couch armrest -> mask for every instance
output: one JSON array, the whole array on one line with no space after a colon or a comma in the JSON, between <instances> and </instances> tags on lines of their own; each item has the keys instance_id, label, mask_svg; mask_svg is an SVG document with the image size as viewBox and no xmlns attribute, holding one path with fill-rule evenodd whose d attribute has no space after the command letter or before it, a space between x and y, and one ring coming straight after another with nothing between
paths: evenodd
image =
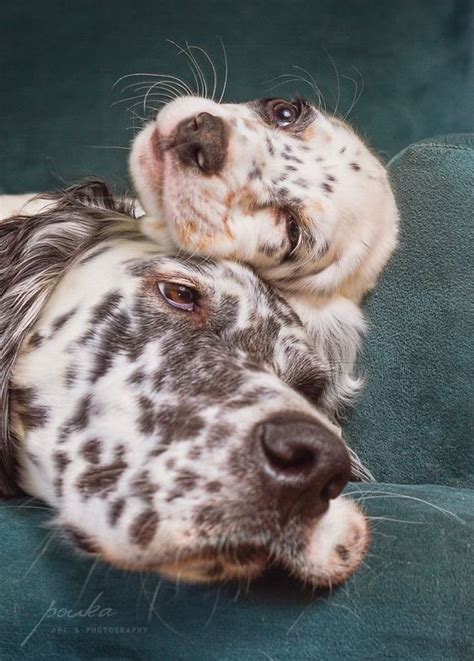
<instances>
[{"instance_id":1,"label":"couch armrest","mask_svg":"<svg viewBox=\"0 0 474 661\"><path fill-rule=\"evenodd\" d=\"M366 345L362 368L368 377L368 383L348 425L347 436L379 481L428 482L462 486L472 484L473 381L472 377L473 281L473 237L474 135L466 134L427 139L410 146L390 161L389 169L401 215L400 245L378 287L371 296L367 306L370 329Z\"/></svg>"}]
</instances>

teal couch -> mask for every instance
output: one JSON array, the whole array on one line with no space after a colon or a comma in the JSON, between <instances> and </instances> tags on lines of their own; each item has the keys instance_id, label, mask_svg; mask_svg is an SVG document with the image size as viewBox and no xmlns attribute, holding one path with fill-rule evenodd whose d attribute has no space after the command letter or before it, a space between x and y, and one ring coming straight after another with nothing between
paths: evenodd
<instances>
[{"instance_id":1,"label":"teal couch","mask_svg":"<svg viewBox=\"0 0 474 661\"><path fill-rule=\"evenodd\" d=\"M346 491L361 501L371 518L373 541L364 566L344 587L312 594L276 570L240 592L236 585L205 587L170 583L153 574L130 574L76 557L47 526L51 514L40 502L17 500L0 504L0 660L39 659L278 660L412 659L429 661L472 658L472 555L474 502L472 472L472 303L472 243L474 146L469 123L472 65L469 40L470 2L399 2L389 5L361 0L348 13L347 4L328 0L309 2L240 3L238 17L233 3L200 1L199 12L187 3L129 1L94 3L84 0L70 6L55 0L36 5L21 0L5 8L0 47L5 81L2 112L1 190L10 192L57 187L59 178L71 179L93 173L116 180L125 178L125 151L91 149L88 145L126 145L124 119L107 105L111 102L110 82L128 71L175 69L175 56L157 42L165 37L186 38L209 45L215 33L224 37L232 64L229 97L244 98L261 93L260 80L286 71L294 61L316 72L326 46L344 73L353 62L364 74L366 90L352 116L359 129L370 134L377 149L392 157L389 168L402 216L400 248L367 304L370 327L361 366L369 381L355 409L345 420L345 434L378 479L374 485L350 484ZM331 89L331 67L321 67L321 82ZM425 139L438 131L452 133L446 137Z\"/></svg>"},{"instance_id":2,"label":"teal couch","mask_svg":"<svg viewBox=\"0 0 474 661\"><path fill-rule=\"evenodd\" d=\"M472 386L468 371L470 344L467 337L469 314L469 239L472 235L472 182L474 178L474 139L468 135L424 141L411 146L391 161L390 170L402 213L401 247L368 306L371 326L363 362L370 379L347 429L348 436L380 481L373 485L351 484L346 491L364 505L372 521L373 543L362 570L342 588L312 594L276 571L241 592L235 585L204 587L171 584L152 574L129 574L76 558L46 526L51 514L38 502L10 501L0 507L0 586L1 659L214 659L218 661L250 660L419 659L472 659L469 634L472 629L472 553L474 498L472 488Z\"/></svg>"}]
</instances>

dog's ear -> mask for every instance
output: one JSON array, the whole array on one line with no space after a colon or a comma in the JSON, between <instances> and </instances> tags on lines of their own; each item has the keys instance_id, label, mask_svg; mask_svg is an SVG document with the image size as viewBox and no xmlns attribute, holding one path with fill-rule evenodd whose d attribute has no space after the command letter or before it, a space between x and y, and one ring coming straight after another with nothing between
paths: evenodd
<instances>
[{"instance_id":1,"label":"dog's ear","mask_svg":"<svg viewBox=\"0 0 474 661\"><path fill-rule=\"evenodd\" d=\"M0 499L18 496L22 493L17 482L16 441L13 436L9 424L10 412L10 388L9 384L12 366L24 334L12 301L10 294L18 275L18 266L22 260L22 253L27 245L29 234L33 226L28 227L28 217L13 217L0 222Z\"/></svg>"}]
</instances>

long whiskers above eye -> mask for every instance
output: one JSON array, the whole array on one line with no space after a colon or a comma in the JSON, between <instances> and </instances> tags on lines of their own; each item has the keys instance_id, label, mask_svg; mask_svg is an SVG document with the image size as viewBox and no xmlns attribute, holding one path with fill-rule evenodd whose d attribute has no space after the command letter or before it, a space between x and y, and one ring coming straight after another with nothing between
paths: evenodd
<instances>
[{"instance_id":1,"label":"long whiskers above eye","mask_svg":"<svg viewBox=\"0 0 474 661\"><path fill-rule=\"evenodd\" d=\"M192 73L196 83L197 92L198 96L202 96L207 99L208 88L204 73L192 51L187 41L185 47L184 47L177 43L171 40L167 40L178 49L178 55L184 54L187 59L187 63Z\"/></svg>"},{"instance_id":2,"label":"long whiskers above eye","mask_svg":"<svg viewBox=\"0 0 474 661\"><path fill-rule=\"evenodd\" d=\"M215 66L211 58L207 52L202 48L198 46L188 46L189 50L195 50L202 53L209 63L212 71L213 79L213 85L212 94L210 98L214 100L217 88L217 74ZM206 91L207 93L207 88Z\"/></svg>"},{"instance_id":3,"label":"long whiskers above eye","mask_svg":"<svg viewBox=\"0 0 474 661\"><path fill-rule=\"evenodd\" d=\"M129 90L140 93L117 100L111 104L112 106L125 103L131 101L138 101L127 108L127 111L131 111L135 119L134 108L140 105L143 105L143 113L145 117L139 117L140 121L146 121L146 117L149 111L157 112L159 107L173 100L182 96L192 96L196 94L187 81L177 76L166 74L136 73L138 74L128 74L119 78L112 87L116 87L121 81L134 77L140 79L124 86L121 90L121 95ZM153 104L148 103L152 100ZM135 125L131 128L135 129Z\"/></svg>"},{"instance_id":4,"label":"long whiskers above eye","mask_svg":"<svg viewBox=\"0 0 474 661\"><path fill-rule=\"evenodd\" d=\"M278 81L269 87L267 86L267 90L270 91L282 85L298 82L302 82L304 84L309 86L316 96L316 101L319 108L326 110L326 102L323 93L312 76L308 78L302 75L292 72L294 73L283 74L267 81L266 86L274 82L274 81ZM299 69L307 73L306 70L293 64L293 69Z\"/></svg>"},{"instance_id":5,"label":"long whiskers above eye","mask_svg":"<svg viewBox=\"0 0 474 661\"><path fill-rule=\"evenodd\" d=\"M127 103L132 101L136 102L126 108L127 111L132 113L133 120L138 119L140 123L144 123L151 112L156 113L161 107L178 98L185 96L198 96L215 100L218 95L217 103L221 103L225 95L228 78L228 60L226 50L222 38L218 38L222 50L224 71L222 85L219 91L219 79L216 65L207 51L203 47L187 44L183 46L171 40L167 41L178 49L178 55L185 55L186 64L190 70L193 78L193 84L181 77L175 75L159 73L136 73L123 75L114 82L113 89L123 82L132 79L132 81L123 86L119 93L123 95L130 90L132 94L113 102L111 106ZM135 108L141 105L143 109L143 117L137 115ZM210 86L206 77L206 70L211 72L211 81ZM136 129L135 123L129 130Z\"/></svg>"},{"instance_id":6,"label":"long whiskers above eye","mask_svg":"<svg viewBox=\"0 0 474 661\"><path fill-rule=\"evenodd\" d=\"M223 83L220 95L217 103L221 103L225 94L227 85L228 77L228 61L227 54L223 40L219 37L218 37L222 50L223 54L224 66L224 76Z\"/></svg>"},{"instance_id":7,"label":"long whiskers above eye","mask_svg":"<svg viewBox=\"0 0 474 661\"><path fill-rule=\"evenodd\" d=\"M341 96L340 75L333 57L332 57L329 52L325 47L326 54L332 66L335 73L336 78L337 90L337 96L335 101L335 105L333 111L333 115L337 115L338 110Z\"/></svg>"},{"instance_id":8,"label":"long whiskers above eye","mask_svg":"<svg viewBox=\"0 0 474 661\"><path fill-rule=\"evenodd\" d=\"M351 81L354 85L354 93L353 97L352 102L348 110L343 116L343 120L346 120L360 99L365 87L365 82L363 77L360 71L352 64L352 67L358 75L361 82L360 90L359 90L357 81L349 76L343 75L343 77Z\"/></svg>"},{"instance_id":9,"label":"long whiskers above eye","mask_svg":"<svg viewBox=\"0 0 474 661\"><path fill-rule=\"evenodd\" d=\"M183 88L186 94L193 94L193 91L189 84L183 79L173 75L157 73L137 73L135 74L128 74L120 78L114 83L113 88L114 88L123 80L133 77L143 77L143 79L129 84L122 88L121 93L123 94L126 90L134 87L135 86L144 84L148 85L151 83L155 82L155 79L162 80L166 82L171 82ZM150 78L154 79L152 81L148 80Z\"/></svg>"}]
</instances>

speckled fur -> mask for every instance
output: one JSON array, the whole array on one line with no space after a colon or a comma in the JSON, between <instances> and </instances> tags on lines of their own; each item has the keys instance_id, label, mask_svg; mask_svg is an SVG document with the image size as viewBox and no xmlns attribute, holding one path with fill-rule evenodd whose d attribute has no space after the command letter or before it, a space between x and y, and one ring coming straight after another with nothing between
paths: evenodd
<instances>
[{"instance_id":1,"label":"speckled fur","mask_svg":"<svg viewBox=\"0 0 474 661\"><path fill-rule=\"evenodd\" d=\"M78 548L127 569L153 569L191 581L254 576L275 560L314 585L343 580L357 568L364 554L368 538L367 525L360 511L343 496L335 499L324 514L293 503L294 515L284 524L275 497L266 489L252 430L275 413L301 416L337 439L337 431L317 406L328 378L297 316L284 300L249 268L230 262L177 258L163 254L157 245L136 232L137 224L99 181L60 194L44 212L30 217L15 217L0 224L0 256L9 255L9 269L2 272L0 308L2 397L7 424L2 428L1 446L4 460L0 470L7 493L15 484L54 507L55 522ZM200 292L201 306L197 315L171 308L156 286L163 281L186 283ZM325 529L324 540L314 544Z\"/></svg>"}]
</instances>

